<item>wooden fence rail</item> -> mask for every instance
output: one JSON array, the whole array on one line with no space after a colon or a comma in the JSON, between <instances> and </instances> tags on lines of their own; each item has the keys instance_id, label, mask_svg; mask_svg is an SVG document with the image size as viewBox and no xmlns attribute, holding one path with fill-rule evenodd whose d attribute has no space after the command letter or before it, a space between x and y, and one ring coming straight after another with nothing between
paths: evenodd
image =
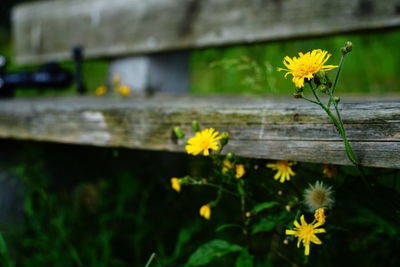
<instances>
[{"instance_id":1,"label":"wooden fence rail","mask_svg":"<svg viewBox=\"0 0 400 267\"><path fill-rule=\"evenodd\" d=\"M16 7L13 13L13 24L17 61L21 63L32 63L50 60L70 59L70 49L78 44L86 49L85 55L90 58L118 56L187 49L220 45L251 43L279 39L321 35L359 30L381 29L389 27L400 26L400 2L396 0L317 0L162 0L89 0L81 1L60 0L29 3Z\"/></svg>"},{"instance_id":2,"label":"wooden fence rail","mask_svg":"<svg viewBox=\"0 0 400 267\"><path fill-rule=\"evenodd\" d=\"M180 125L187 133L191 133L190 128L192 120L197 119L203 127L213 127L220 131L228 131L232 136L225 152L233 152L241 156L271 159L282 159L309 162L340 164L350 164L345 155L342 143L334 127L320 108L302 100L234 97L194 97L184 96L176 97L159 96L150 98L113 99L107 98L53 98L0 100L0 138L9 138L102 146L174 151L184 151L184 144L173 139L172 128ZM400 168L400 101L353 101L341 104L343 117L351 143L362 164L366 166Z\"/></svg>"}]
</instances>

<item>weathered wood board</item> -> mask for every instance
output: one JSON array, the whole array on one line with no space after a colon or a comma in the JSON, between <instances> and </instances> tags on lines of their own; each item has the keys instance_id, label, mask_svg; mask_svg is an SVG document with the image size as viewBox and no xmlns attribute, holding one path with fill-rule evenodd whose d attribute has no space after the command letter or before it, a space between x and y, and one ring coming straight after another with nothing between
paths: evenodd
<instances>
[{"instance_id":1,"label":"weathered wood board","mask_svg":"<svg viewBox=\"0 0 400 267\"><path fill-rule=\"evenodd\" d=\"M171 130L175 126L181 126L189 136L193 134L190 130L192 120L197 119L203 127L213 127L220 131L228 131L231 135L231 140L225 151L248 157L339 164L350 164L345 155L343 145L334 127L320 108L303 100L230 97L164 97L159 96L151 98L112 99L108 98L49 98L0 100L0 138L9 138L102 146L174 151L184 151L184 143L176 143ZM352 146L364 166L400 168L400 99L376 102L356 101L341 104L343 117Z\"/></svg>"},{"instance_id":2,"label":"weathered wood board","mask_svg":"<svg viewBox=\"0 0 400 267\"><path fill-rule=\"evenodd\" d=\"M130 54L138 54L242 43L248 43L296 37L312 36L342 32L400 26L400 2L396 0L317 0L148 0L88 0L82 1L58 0L24 4L16 7L13 13L13 34L15 41L16 58L19 63L35 63L49 60L70 59L70 49L77 45L84 46L88 58L119 56Z\"/></svg>"}]
</instances>

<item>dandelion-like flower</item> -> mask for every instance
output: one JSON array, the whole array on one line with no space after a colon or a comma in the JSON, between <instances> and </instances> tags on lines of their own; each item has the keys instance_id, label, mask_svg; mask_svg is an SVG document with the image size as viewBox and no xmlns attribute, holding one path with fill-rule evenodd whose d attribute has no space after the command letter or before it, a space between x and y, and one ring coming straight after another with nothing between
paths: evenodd
<instances>
[{"instance_id":1,"label":"dandelion-like flower","mask_svg":"<svg viewBox=\"0 0 400 267\"><path fill-rule=\"evenodd\" d=\"M304 195L304 202L307 207L308 207L309 211L313 212L318 209L321 208L330 208L334 205L333 191L331 186L326 186L323 182L319 181L318 181L313 185L309 185L309 189L308 187L304 192L303 197Z\"/></svg>"},{"instance_id":2,"label":"dandelion-like flower","mask_svg":"<svg viewBox=\"0 0 400 267\"><path fill-rule=\"evenodd\" d=\"M326 233L326 230L322 228L318 228L323 224L321 223L315 219L312 223L308 224L305 220L303 214L300 219L300 225L295 219L294 224L294 229L292 230L287 229L286 232L285 230L286 235L293 235L298 238L297 247L300 247L300 243L302 243L305 248L305 255L308 256L310 252L310 244L311 242L315 244L322 244L321 240L316 236L316 234L321 233Z\"/></svg>"},{"instance_id":3,"label":"dandelion-like flower","mask_svg":"<svg viewBox=\"0 0 400 267\"><path fill-rule=\"evenodd\" d=\"M323 167L323 174L328 178L334 178L336 176L337 172L337 167L334 165L328 164L324 164Z\"/></svg>"},{"instance_id":4,"label":"dandelion-like flower","mask_svg":"<svg viewBox=\"0 0 400 267\"><path fill-rule=\"evenodd\" d=\"M236 178L239 179L245 174L245 169L243 164L237 164L235 167L236 174L235 175Z\"/></svg>"},{"instance_id":5,"label":"dandelion-like flower","mask_svg":"<svg viewBox=\"0 0 400 267\"><path fill-rule=\"evenodd\" d=\"M205 219L210 220L211 216L211 206L208 204L201 206L200 210L199 211L200 216L204 217Z\"/></svg>"},{"instance_id":6,"label":"dandelion-like flower","mask_svg":"<svg viewBox=\"0 0 400 267\"><path fill-rule=\"evenodd\" d=\"M219 136L219 132L214 130L213 128L209 128L196 133L196 135L188 140L188 145L186 145L186 150L188 154L197 155L201 153L203 153L204 156L208 156L210 153L210 149L215 151L219 149L219 145L218 140L220 140L222 136Z\"/></svg>"},{"instance_id":7,"label":"dandelion-like flower","mask_svg":"<svg viewBox=\"0 0 400 267\"><path fill-rule=\"evenodd\" d=\"M179 178L174 177L170 179L172 189L176 191L176 192L180 192L181 191L181 187L180 180Z\"/></svg>"},{"instance_id":8,"label":"dandelion-like flower","mask_svg":"<svg viewBox=\"0 0 400 267\"><path fill-rule=\"evenodd\" d=\"M274 164L268 164L266 165L267 167L272 169L273 170L277 170L277 172L274 177L275 180L279 180L282 184L283 183L290 180L291 176L295 176L295 172L291 169L291 166L295 164L294 162L282 161L278 161Z\"/></svg>"},{"instance_id":9,"label":"dandelion-like flower","mask_svg":"<svg viewBox=\"0 0 400 267\"><path fill-rule=\"evenodd\" d=\"M278 68L278 71L287 71L285 79L289 74L293 76L292 80L296 87L300 88L304 87L304 80L306 79L311 80L314 76L314 74L322 70L326 71L331 70L339 66L333 65L324 65L331 55L326 51L320 49L316 49L308 52L304 54L300 52L297 54L300 56L291 58L288 56L284 57L283 63L287 68Z\"/></svg>"}]
</instances>

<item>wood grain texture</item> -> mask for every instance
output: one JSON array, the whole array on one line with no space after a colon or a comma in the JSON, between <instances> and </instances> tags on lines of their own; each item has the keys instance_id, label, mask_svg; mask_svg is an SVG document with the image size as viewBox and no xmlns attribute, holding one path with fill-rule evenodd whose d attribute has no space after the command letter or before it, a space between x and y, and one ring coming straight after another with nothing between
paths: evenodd
<instances>
[{"instance_id":1,"label":"wood grain texture","mask_svg":"<svg viewBox=\"0 0 400 267\"><path fill-rule=\"evenodd\" d=\"M345 155L343 145L334 127L320 108L303 100L273 99L256 99L240 97L164 97L159 96L151 98L111 99L107 98L53 98L0 100L0 138L9 138L102 146L171 151L184 151L184 143L174 141L172 130L173 126L181 126L189 136L193 135L190 130L192 120L197 119L203 127L213 127L220 131L228 131L231 135L231 141L224 152L233 152L241 156L270 159L280 159L310 162L341 164L350 164ZM349 138L357 155L364 166L400 168L400 100L361 102L353 101L341 104L343 117Z\"/></svg>"},{"instance_id":2,"label":"wood grain texture","mask_svg":"<svg viewBox=\"0 0 400 267\"><path fill-rule=\"evenodd\" d=\"M296 37L315 36L334 33L399 26L400 22L400 4L398 0L334 0L194 0L91 0L81 1L57 0L24 4L15 8L13 14L13 33L15 40L16 58L19 63L34 63L49 60L70 59L70 49L77 45L84 46L88 58L119 56L130 54L136 54L243 43L248 43Z\"/></svg>"}]
</instances>

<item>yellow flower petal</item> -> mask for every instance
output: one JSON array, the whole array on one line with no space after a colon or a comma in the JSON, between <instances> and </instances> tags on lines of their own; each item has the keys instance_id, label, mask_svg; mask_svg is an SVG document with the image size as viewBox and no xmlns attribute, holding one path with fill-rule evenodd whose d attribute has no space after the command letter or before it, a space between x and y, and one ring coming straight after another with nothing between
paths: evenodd
<instances>
[{"instance_id":1,"label":"yellow flower petal","mask_svg":"<svg viewBox=\"0 0 400 267\"><path fill-rule=\"evenodd\" d=\"M180 192L181 191L181 187L180 180L179 178L174 177L170 179L172 189L176 191L176 192Z\"/></svg>"},{"instance_id":2,"label":"yellow flower petal","mask_svg":"<svg viewBox=\"0 0 400 267\"><path fill-rule=\"evenodd\" d=\"M204 217L205 219L210 220L211 214L211 206L208 204L202 206L201 207L199 211L200 216Z\"/></svg>"},{"instance_id":3,"label":"yellow flower petal","mask_svg":"<svg viewBox=\"0 0 400 267\"><path fill-rule=\"evenodd\" d=\"M314 220L314 222L309 224L305 221L304 215L303 214L300 218L300 225L295 219L294 224L295 228L292 230L293 229L288 229L285 231L286 235L293 235L298 238L297 243L297 247L300 247L300 243L301 245L302 243L305 248L305 255L308 256L310 252L310 244L311 242L315 244L322 244L322 242L316 235L316 234L321 233L326 233L325 229L319 228L318 228L321 224L317 222L316 224Z\"/></svg>"},{"instance_id":4,"label":"yellow flower petal","mask_svg":"<svg viewBox=\"0 0 400 267\"><path fill-rule=\"evenodd\" d=\"M276 161L278 162L274 164L270 164L272 163L266 165L267 167L272 169L273 170L277 170L277 172L274 176L275 181L276 180L279 180L279 182L283 183L286 181L288 181L292 178L290 177L295 175L295 173L291 168L291 167L294 163L293 162L283 161Z\"/></svg>"},{"instance_id":5,"label":"yellow flower petal","mask_svg":"<svg viewBox=\"0 0 400 267\"><path fill-rule=\"evenodd\" d=\"M285 55L283 62L287 69L278 68L278 72L282 70L287 71L285 77L289 74L293 76L292 81L298 89L304 87L304 79L312 79L315 73L317 73L321 70L331 70L339 66L333 65L324 65L331 56L328 52L320 49L315 49L304 54L301 52L298 53L298 57L291 58Z\"/></svg>"},{"instance_id":6,"label":"yellow flower petal","mask_svg":"<svg viewBox=\"0 0 400 267\"><path fill-rule=\"evenodd\" d=\"M222 138L219 136L219 132L216 131L212 128L208 128L210 129L205 129L201 132L197 132L196 135L188 140L188 145L186 145L186 151L188 154L197 155L203 152L203 156L208 156L210 153L209 149L217 151L219 149L219 145L218 140Z\"/></svg>"}]
</instances>

